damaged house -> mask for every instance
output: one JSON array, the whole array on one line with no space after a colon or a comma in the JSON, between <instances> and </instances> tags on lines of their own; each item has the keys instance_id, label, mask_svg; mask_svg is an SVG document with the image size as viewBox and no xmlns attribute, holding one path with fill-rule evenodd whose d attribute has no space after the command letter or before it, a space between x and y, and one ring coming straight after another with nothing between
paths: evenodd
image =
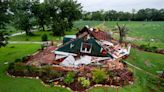
<instances>
[{"instance_id":1,"label":"damaged house","mask_svg":"<svg viewBox=\"0 0 164 92\"><path fill-rule=\"evenodd\" d=\"M101 65L103 61L104 62L109 61L113 61L118 59L124 56L127 56L130 52L131 45L121 45L117 42L111 39L111 35L108 33L104 31L97 29L90 28L86 26L75 35L65 36L63 40L63 44L60 46L54 51L55 55L55 62L59 63L59 65L69 67L79 67L79 66L92 64Z\"/></svg>"}]
</instances>

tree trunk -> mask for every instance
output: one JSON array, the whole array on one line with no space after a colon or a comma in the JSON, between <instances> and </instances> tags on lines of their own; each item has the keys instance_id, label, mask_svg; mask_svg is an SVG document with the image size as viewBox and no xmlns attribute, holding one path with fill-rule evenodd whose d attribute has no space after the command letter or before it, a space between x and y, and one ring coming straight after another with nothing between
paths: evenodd
<instances>
[{"instance_id":1,"label":"tree trunk","mask_svg":"<svg viewBox=\"0 0 164 92\"><path fill-rule=\"evenodd\" d=\"M32 32L30 30L26 29L26 31L25 29L26 35L32 35Z\"/></svg>"},{"instance_id":2,"label":"tree trunk","mask_svg":"<svg viewBox=\"0 0 164 92\"><path fill-rule=\"evenodd\" d=\"M29 36L29 34L28 30L25 30L27 36L28 34Z\"/></svg>"},{"instance_id":3,"label":"tree trunk","mask_svg":"<svg viewBox=\"0 0 164 92\"><path fill-rule=\"evenodd\" d=\"M42 31L45 31L45 29L44 25L41 25L42 29Z\"/></svg>"}]
</instances>

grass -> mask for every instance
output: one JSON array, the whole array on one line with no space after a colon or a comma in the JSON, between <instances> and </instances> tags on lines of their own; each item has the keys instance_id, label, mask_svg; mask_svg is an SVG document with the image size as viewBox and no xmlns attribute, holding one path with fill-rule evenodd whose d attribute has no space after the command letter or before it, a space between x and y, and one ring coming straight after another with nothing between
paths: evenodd
<instances>
[{"instance_id":1,"label":"grass","mask_svg":"<svg viewBox=\"0 0 164 92\"><path fill-rule=\"evenodd\" d=\"M164 41L164 22L142 22L126 21L121 21L123 22L118 22L120 25L125 24L126 24L126 25L128 28L129 29L128 34L129 37L134 37L139 39L143 39L141 40L136 40L134 43L132 40L133 43L138 44L145 44L149 43L151 39L153 39L156 41L152 42L151 42L153 46L158 46L156 47L164 48L164 43L163 45ZM111 29L112 28L114 28L115 27L117 22L114 21L110 22L110 21L106 22L105 21L105 26L106 26Z\"/></svg>"},{"instance_id":2,"label":"grass","mask_svg":"<svg viewBox=\"0 0 164 92\"><path fill-rule=\"evenodd\" d=\"M8 62L10 63L14 61L15 59L20 58L29 54L31 54L35 52L39 47L40 49L40 45L23 44L16 44L14 45L8 45L5 47L0 48L0 53L1 51L0 56L0 92L30 92L28 91L33 92L55 92L53 91L58 92L69 92L68 90L58 87L45 87L43 84L42 85L40 80L24 78L12 78L6 75L6 70L8 66L9 65L5 65L4 62Z\"/></svg>"},{"instance_id":3,"label":"grass","mask_svg":"<svg viewBox=\"0 0 164 92\"><path fill-rule=\"evenodd\" d=\"M164 55L156 54L147 52L139 51L135 49L132 49L131 54L128 59L127 61L138 67L155 75L157 74L156 71L162 70L164 65L163 61L164 57ZM150 86L151 85L149 81L148 82L147 78L150 77L154 78L154 76L151 76L147 74L142 71L136 69L129 66L129 69L133 71L135 77L135 81L133 85L129 85L124 87L118 88L118 92L162 92L162 90L159 90L157 86L158 85ZM116 88L104 87L95 87L97 88L90 89L89 92L116 92ZM146 65L144 61L148 61L152 66L151 67ZM153 90L151 89L155 89L155 91Z\"/></svg>"},{"instance_id":4,"label":"grass","mask_svg":"<svg viewBox=\"0 0 164 92\"><path fill-rule=\"evenodd\" d=\"M28 36L25 34L12 37L11 36L9 40L12 41L41 41L41 37L43 34L47 34L48 36L48 40L62 40L62 37L58 37L52 36L52 33L48 31L37 31L32 33L34 33L34 36ZM80 29L86 25L86 24L93 27L102 23L102 21L95 21L97 22L93 21L76 21L74 24L74 28L70 31L65 32L66 35L71 35L77 33L79 29Z\"/></svg>"},{"instance_id":5,"label":"grass","mask_svg":"<svg viewBox=\"0 0 164 92\"><path fill-rule=\"evenodd\" d=\"M40 80L31 79L23 78L16 78L16 79L9 77L5 74L6 68L7 70L8 65L4 65L4 62L12 62L17 58L23 57L24 56L28 54L34 53L39 47L40 45L21 44L17 45L16 44L14 45L9 45L6 47L0 48L0 92L26 92L30 90L30 92L67 92L68 90L58 87L46 87L40 83ZM142 40L133 41L131 42L139 45L144 44L148 44L152 38L155 39L155 42L151 42L150 46L156 46L162 48L164 48L164 22L141 22L121 21L123 22L119 22L119 24L126 24L129 29L128 34L128 36L137 38L141 38ZM163 59L164 61L164 55L147 52L141 51L134 49L132 49L129 57L127 61L140 68L155 75L157 74L156 71L159 71L163 69L164 64ZM134 71L135 81L133 85L129 85L118 89L119 92L162 92L162 90L158 90L157 86L151 86L150 88L150 82L146 80L149 75L148 75L143 72L130 67L130 70ZM35 32L36 36L31 37L24 35L17 36L13 37L10 38L10 41L26 41L28 38L28 41L41 41L41 36L45 33L49 36L49 40L60 40L63 38L59 37L54 37L50 35L50 32L44 32L38 31L39 32ZM86 24L93 27L104 23L101 21L76 21L74 24L74 29L68 32L65 33L68 34L73 34L77 32L77 28L81 28ZM116 90L117 89L108 87L109 88L103 87L95 87L97 88L90 89L89 92L116 92ZM104 25L110 30L115 27L115 26L117 22L109 21L110 22L105 22ZM156 91L152 91L153 87L157 90ZM11 48L14 46L16 48Z\"/></svg>"},{"instance_id":6,"label":"grass","mask_svg":"<svg viewBox=\"0 0 164 92\"><path fill-rule=\"evenodd\" d=\"M136 38L136 40L131 42L136 44L138 45L151 43L152 46L156 46L163 49L164 47L164 22L141 22L125 21L119 21L119 25L126 24L129 30L128 32L128 36L134 38ZM88 25L92 27L97 27L97 25L99 25L98 27L101 27L100 23L101 24L105 23L104 24L104 26L108 28L108 30L112 30L116 25L117 21L108 21L104 23L105 22L101 21L78 21L74 22L74 28L70 31L65 32L66 35L75 34L78 30L82 28L83 26ZM63 38L59 37L55 37L51 35L51 32L45 32L37 31L39 32L34 32L35 36L31 36L21 35L13 37L10 37L10 41L41 41L41 35L46 34L48 35L50 41L51 40L60 40ZM151 39L154 39L154 42L150 42ZM142 40L137 40L137 39L141 39Z\"/></svg>"},{"instance_id":7,"label":"grass","mask_svg":"<svg viewBox=\"0 0 164 92\"><path fill-rule=\"evenodd\" d=\"M85 25L88 25L92 27L99 27L100 29L106 27L104 28L108 31L110 31L114 28L115 28L117 23L121 24L119 25L126 24L129 30L128 33L127 37L128 36L134 38L136 38L136 40L131 42L139 45L143 44L147 44L150 43L151 38L152 39L154 39L154 42L151 42L152 47L153 46L156 46L160 48L164 48L164 22L143 22L139 21L141 22L133 21L104 21L106 22L100 21L77 21L74 23L74 27L77 28L81 28ZM137 39L141 39L142 40L137 40ZM102 24L104 25L101 25Z\"/></svg>"},{"instance_id":8,"label":"grass","mask_svg":"<svg viewBox=\"0 0 164 92\"><path fill-rule=\"evenodd\" d=\"M34 36L28 36L25 34L12 37L11 36L9 40L12 41L41 41L41 37L43 34L47 34L48 36L48 40L60 40L63 38L61 37L56 37L51 35L51 32L47 31L37 31L32 33L34 33Z\"/></svg>"},{"instance_id":9,"label":"grass","mask_svg":"<svg viewBox=\"0 0 164 92\"><path fill-rule=\"evenodd\" d=\"M76 28L80 28L80 29L86 25L88 25L90 27L94 27L104 22L102 21L85 21L79 20L81 21L75 21L74 24L75 29Z\"/></svg>"},{"instance_id":10,"label":"grass","mask_svg":"<svg viewBox=\"0 0 164 92\"><path fill-rule=\"evenodd\" d=\"M133 50L132 48L131 53L127 61L136 66L141 68L142 69L143 69L150 72L151 73L156 74L156 71L160 71L164 68L164 64L163 59L164 61L164 55L153 53L149 52L141 51L134 49Z\"/></svg>"},{"instance_id":11,"label":"grass","mask_svg":"<svg viewBox=\"0 0 164 92\"><path fill-rule=\"evenodd\" d=\"M18 45L14 44L16 45L8 45L8 46L4 48L0 48L0 53L1 51L0 58L0 78L0 92L26 92L30 90L28 89L31 89L30 92L53 92L55 89L55 92L67 92L68 90L62 88L50 87L46 87L40 83L41 81L39 80L23 78L17 78L15 79L10 77L5 74L6 68L7 70L7 65L4 65L4 62L12 62L17 58L19 58L34 52L38 49L40 45L33 45L27 44L29 45L20 44ZM137 49L132 49L131 54L127 61L141 68L154 74L155 74L157 70L161 70L164 65L163 61L162 63L163 57L163 55L150 53L136 50ZM136 80L134 85L130 85L122 88L118 88L119 92L141 92L146 91L144 92L149 92L149 88L146 87L146 84L150 84L146 81L146 76L143 72L136 70L132 68L135 72L135 76ZM114 92L117 90L114 88L97 87L90 90L88 91L91 92ZM156 66L155 67L151 67L151 70L149 66L144 65L143 61L147 60L149 57L149 63L150 63ZM11 58L6 58L6 56L10 57ZM16 84L18 85L13 85ZM13 47L14 46L14 49ZM24 49L25 48L27 49ZM137 58L134 58L135 57Z\"/></svg>"},{"instance_id":12,"label":"grass","mask_svg":"<svg viewBox=\"0 0 164 92\"><path fill-rule=\"evenodd\" d=\"M151 42L152 47L153 46L156 46L160 48L164 48L164 22L144 22L128 21L108 21L104 22L100 21L78 21L76 22L75 23L75 27L77 27L81 28L82 26L83 24L83 26L87 24L91 26L91 27L95 27L96 26L102 28L100 27L104 28L104 26L107 31L111 31L114 27L115 28L117 23L119 23L121 25L126 24L126 25L128 28L129 29L127 37L128 36L134 38L136 38L136 40L131 42L139 45L143 44L147 44L150 43L151 38L152 39L154 39L154 42ZM137 40L137 39L141 39L142 40ZM100 25L101 24L102 24L104 25ZM78 25L80 26L77 26ZM98 25L100 26L97 26Z\"/></svg>"}]
</instances>

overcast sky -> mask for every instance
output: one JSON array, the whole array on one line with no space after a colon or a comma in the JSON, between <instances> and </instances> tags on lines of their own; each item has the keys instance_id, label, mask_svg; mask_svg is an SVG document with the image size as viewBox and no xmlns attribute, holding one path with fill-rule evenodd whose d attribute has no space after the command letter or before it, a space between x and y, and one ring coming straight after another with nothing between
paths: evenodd
<instances>
[{"instance_id":1,"label":"overcast sky","mask_svg":"<svg viewBox=\"0 0 164 92\"><path fill-rule=\"evenodd\" d=\"M133 8L134 9L139 10L139 9L144 8L154 8L159 9L164 8L164 0L77 0L78 2L82 4L83 8L83 10L88 11L94 11L103 9L104 10L109 10L113 9L119 11L127 11L131 12Z\"/></svg>"}]
</instances>

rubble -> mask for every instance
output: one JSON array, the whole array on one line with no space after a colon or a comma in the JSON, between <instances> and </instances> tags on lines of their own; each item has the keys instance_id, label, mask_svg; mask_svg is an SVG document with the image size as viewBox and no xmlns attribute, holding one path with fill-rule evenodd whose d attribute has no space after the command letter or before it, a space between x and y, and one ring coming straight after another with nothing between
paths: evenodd
<instances>
[{"instance_id":1,"label":"rubble","mask_svg":"<svg viewBox=\"0 0 164 92\"><path fill-rule=\"evenodd\" d=\"M84 28L74 35L68 35L64 37L63 42L59 47L50 46L46 47L41 51L40 51L34 55L30 56L29 61L28 59L27 65L41 66L45 64L51 65L55 68L54 69L62 70L62 69L67 71L68 70L79 70L83 71L87 65L91 69L95 67L100 66L104 68L108 68L109 70L116 69L123 69L124 67L124 65L120 62L118 61L120 60L124 57L129 55L130 53L131 45L129 44L124 44L126 43L121 44L115 40L113 40L107 32L92 28L84 27Z\"/></svg>"},{"instance_id":2,"label":"rubble","mask_svg":"<svg viewBox=\"0 0 164 92\"><path fill-rule=\"evenodd\" d=\"M128 56L130 53L131 45L129 44L119 44L119 43L112 40L110 36L107 32L92 28L84 27L84 28L77 33L76 32L76 38L74 38L75 36L65 36L64 39L68 39L66 38L69 37L70 41L68 41L61 46L57 48L54 52L56 57L55 56L55 60L60 62L59 65L67 67L79 67L82 65L93 65L93 64L97 65L101 65L105 64L104 67L109 67L113 68L118 65L120 65L117 67L121 68L122 67L121 63L118 62L117 65L114 66L115 63L112 62L114 61L116 62L116 60L125 56ZM70 37L73 37L71 40Z\"/></svg>"}]
</instances>

